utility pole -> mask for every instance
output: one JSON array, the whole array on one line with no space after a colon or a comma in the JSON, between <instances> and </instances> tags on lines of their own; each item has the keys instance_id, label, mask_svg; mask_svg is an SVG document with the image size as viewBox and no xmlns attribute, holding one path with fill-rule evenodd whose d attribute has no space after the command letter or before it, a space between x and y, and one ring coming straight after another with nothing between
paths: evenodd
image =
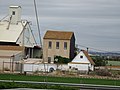
<instances>
[{"instance_id":1,"label":"utility pole","mask_svg":"<svg viewBox=\"0 0 120 90\"><path fill-rule=\"evenodd\" d=\"M41 36L40 28L39 23L38 15L37 11L36 0L34 0L34 5L36 18L38 31L39 37L40 42L39 40L41 47L41 52L43 53L42 43ZM45 62L43 57L43 62L45 71L46 73Z\"/></svg>"},{"instance_id":2,"label":"utility pole","mask_svg":"<svg viewBox=\"0 0 120 90\"><path fill-rule=\"evenodd\" d=\"M23 70L23 62L24 64L23 60L24 62L25 49L25 45L24 47L25 43L24 45L25 33L25 29L26 25L24 26L22 22L21 23L23 27L23 32L22 45L22 53L20 66L20 74L22 74Z\"/></svg>"}]
</instances>

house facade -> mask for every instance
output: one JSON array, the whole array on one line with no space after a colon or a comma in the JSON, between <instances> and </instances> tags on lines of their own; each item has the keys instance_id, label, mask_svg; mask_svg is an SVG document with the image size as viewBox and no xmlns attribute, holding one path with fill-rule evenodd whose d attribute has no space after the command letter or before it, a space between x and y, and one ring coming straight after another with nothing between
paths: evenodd
<instances>
[{"instance_id":1,"label":"house facade","mask_svg":"<svg viewBox=\"0 0 120 90\"><path fill-rule=\"evenodd\" d=\"M87 72L91 70L92 71L94 71L94 66L95 64L91 58L88 54L88 52L84 50L81 50L79 54L69 63L68 62L69 69L75 69L81 71L87 71Z\"/></svg>"},{"instance_id":2,"label":"house facade","mask_svg":"<svg viewBox=\"0 0 120 90\"><path fill-rule=\"evenodd\" d=\"M43 43L43 59L45 63L54 63L54 60L55 56L59 56L69 58L71 59L74 58L74 53L75 43L75 39L74 34L73 32L57 31L49 31L51 30L47 31L45 35L44 34Z\"/></svg>"}]
</instances>

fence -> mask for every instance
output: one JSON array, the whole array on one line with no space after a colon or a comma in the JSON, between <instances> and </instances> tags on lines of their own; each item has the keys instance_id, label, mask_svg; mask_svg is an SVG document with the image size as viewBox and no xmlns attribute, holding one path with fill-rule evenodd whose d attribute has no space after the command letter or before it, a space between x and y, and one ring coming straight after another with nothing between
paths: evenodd
<instances>
[{"instance_id":1,"label":"fence","mask_svg":"<svg viewBox=\"0 0 120 90\"><path fill-rule=\"evenodd\" d=\"M5 72L5 71L10 72L15 72L16 70L16 72L20 71L21 67L21 63L12 61L10 62L4 62L3 60L2 67L2 71Z\"/></svg>"}]
</instances>

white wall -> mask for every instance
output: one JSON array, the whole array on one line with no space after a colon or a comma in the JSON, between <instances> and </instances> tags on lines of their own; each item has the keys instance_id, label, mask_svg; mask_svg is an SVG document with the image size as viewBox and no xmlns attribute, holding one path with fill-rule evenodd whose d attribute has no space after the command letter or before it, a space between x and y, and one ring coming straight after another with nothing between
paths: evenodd
<instances>
[{"instance_id":1,"label":"white wall","mask_svg":"<svg viewBox=\"0 0 120 90\"><path fill-rule=\"evenodd\" d=\"M90 62L84 54L85 53L81 52L72 60L72 62L85 63L90 63ZM83 58L80 58L80 56L83 56Z\"/></svg>"},{"instance_id":2,"label":"white wall","mask_svg":"<svg viewBox=\"0 0 120 90\"><path fill-rule=\"evenodd\" d=\"M71 65L71 69L75 68L74 69L76 68L81 71L88 71L88 64L68 64L69 68Z\"/></svg>"},{"instance_id":3,"label":"white wall","mask_svg":"<svg viewBox=\"0 0 120 90\"><path fill-rule=\"evenodd\" d=\"M44 64L24 64L24 72L30 72L41 71L45 71L45 70L49 72L50 68L53 68L55 71L57 69L57 65L55 64L45 64L45 67Z\"/></svg>"},{"instance_id":4,"label":"white wall","mask_svg":"<svg viewBox=\"0 0 120 90\"><path fill-rule=\"evenodd\" d=\"M21 21L21 7L20 6L11 6L9 7L9 17L11 17L11 21L10 21L12 24L17 24L18 21ZM12 15L13 10L15 12L15 15ZM12 17L11 16L12 16Z\"/></svg>"}]
</instances>

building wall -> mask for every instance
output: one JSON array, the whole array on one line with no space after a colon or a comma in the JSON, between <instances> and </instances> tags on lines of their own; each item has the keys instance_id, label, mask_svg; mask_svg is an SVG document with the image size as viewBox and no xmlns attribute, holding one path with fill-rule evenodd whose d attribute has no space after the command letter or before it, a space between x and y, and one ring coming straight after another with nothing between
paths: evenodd
<instances>
[{"instance_id":1,"label":"building wall","mask_svg":"<svg viewBox=\"0 0 120 90\"><path fill-rule=\"evenodd\" d=\"M30 72L43 71L44 72L45 71L50 72L51 67L54 71L55 70L57 69L57 65L55 64L43 64L41 63L37 64L25 63L23 68L25 69L23 69L25 73L26 72Z\"/></svg>"},{"instance_id":2,"label":"building wall","mask_svg":"<svg viewBox=\"0 0 120 90\"><path fill-rule=\"evenodd\" d=\"M88 71L89 69L88 70L89 65L87 64L68 64L69 67L71 67L71 69L78 69L80 71Z\"/></svg>"},{"instance_id":3,"label":"building wall","mask_svg":"<svg viewBox=\"0 0 120 90\"><path fill-rule=\"evenodd\" d=\"M70 41L70 58L73 59L75 55L74 56L75 44L75 40L74 33Z\"/></svg>"},{"instance_id":4,"label":"building wall","mask_svg":"<svg viewBox=\"0 0 120 90\"><path fill-rule=\"evenodd\" d=\"M17 24L18 21L21 21L21 7L20 6L10 6L10 8L9 8L9 17L11 17L11 20L10 20L12 24ZM13 12L14 12L14 15L13 15ZM12 16L12 17L11 16Z\"/></svg>"},{"instance_id":5,"label":"building wall","mask_svg":"<svg viewBox=\"0 0 120 90\"><path fill-rule=\"evenodd\" d=\"M48 57L51 57L51 61L54 62L54 57L56 56L60 56L68 58L70 58L70 40L56 40L44 39L43 42L43 58L45 62L48 62ZM52 43L52 47L50 48L48 48L49 41L53 42ZM56 42L59 42L59 49L56 49ZM64 49L64 42L67 42L67 49Z\"/></svg>"},{"instance_id":6,"label":"building wall","mask_svg":"<svg viewBox=\"0 0 120 90\"><path fill-rule=\"evenodd\" d=\"M88 70L94 71L94 65L88 64L74 64L68 63L69 69L71 66L71 69L78 69L80 71L90 71Z\"/></svg>"}]
</instances>

